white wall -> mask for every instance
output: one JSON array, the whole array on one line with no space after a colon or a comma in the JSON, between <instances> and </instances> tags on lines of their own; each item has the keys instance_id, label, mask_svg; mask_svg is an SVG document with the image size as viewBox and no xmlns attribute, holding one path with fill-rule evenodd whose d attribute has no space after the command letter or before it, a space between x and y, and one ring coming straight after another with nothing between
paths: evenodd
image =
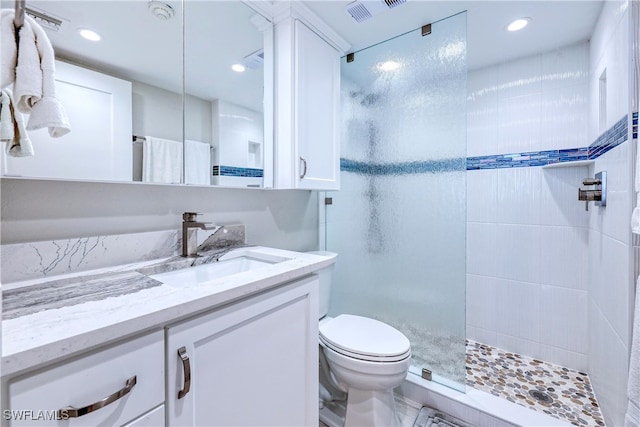
<instances>
[{"instance_id":1,"label":"white wall","mask_svg":"<svg viewBox=\"0 0 640 427\"><path fill-rule=\"evenodd\" d=\"M8 179L0 180L1 212L2 226L1 243L6 244L87 236L108 235L180 228L182 212L191 211L203 213L202 220L220 224L239 223L245 224L247 243L301 251L316 249L318 245L318 212L317 195L308 191L233 189L144 184L140 183L94 183Z\"/></svg>"},{"instance_id":2,"label":"white wall","mask_svg":"<svg viewBox=\"0 0 640 427\"><path fill-rule=\"evenodd\" d=\"M161 138L179 141L183 141L183 116L182 95L178 93L167 91L155 86L151 86L140 82L132 82L133 110L133 115L132 119L134 135L142 136L149 135Z\"/></svg>"},{"instance_id":3,"label":"white wall","mask_svg":"<svg viewBox=\"0 0 640 427\"><path fill-rule=\"evenodd\" d=\"M608 171L608 198L607 207L594 209L590 212L589 225L589 361L588 370L607 425L622 425L626 408L626 387L630 341L631 309L633 290L630 238L630 216L632 208L632 156L631 143L627 141L597 159L590 172ZM606 2L591 41L590 64L590 86L591 98L589 138L594 141L602 132L598 125L598 111L599 78L605 68L607 77L607 128L629 113L629 15L627 2Z\"/></svg>"},{"instance_id":4,"label":"white wall","mask_svg":"<svg viewBox=\"0 0 640 427\"><path fill-rule=\"evenodd\" d=\"M249 141L260 144L264 142L263 132L264 122L262 113L245 108L238 105L223 101L214 101L214 114L218 114L214 120L217 124L217 129L214 130L214 145L218 152L218 160L220 165L248 168L262 168L262 165L257 166L249 163Z\"/></svg>"},{"instance_id":5,"label":"white wall","mask_svg":"<svg viewBox=\"0 0 640 427\"><path fill-rule=\"evenodd\" d=\"M467 336L471 339L580 370L587 368L587 267L588 217L583 204L577 200L577 189L587 174L587 167L553 168L529 167L467 171ZM467 156L476 156L583 147L588 145L589 48L586 42L542 54L469 72Z\"/></svg>"},{"instance_id":6,"label":"white wall","mask_svg":"<svg viewBox=\"0 0 640 427\"><path fill-rule=\"evenodd\" d=\"M186 95L185 100L185 140L193 140L211 144L213 135L212 132L212 102L190 95Z\"/></svg>"}]
</instances>

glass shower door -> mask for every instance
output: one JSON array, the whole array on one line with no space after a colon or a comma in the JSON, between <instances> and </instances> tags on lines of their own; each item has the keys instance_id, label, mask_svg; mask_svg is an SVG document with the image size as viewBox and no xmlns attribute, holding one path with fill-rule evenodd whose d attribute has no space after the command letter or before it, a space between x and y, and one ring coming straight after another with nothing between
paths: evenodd
<instances>
[{"instance_id":1,"label":"glass shower door","mask_svg":"<svg viewBox=\"0 0 640 427\"><path fill-rule=\"evenodd\" d=\"M341 79L342 137L341 144L341 191L328 193L333 203L326 206L326 249L339 254L335 272L330 314L351 313L379 319L402 331L412 341L412 372L421 375L424 369L432 371L433 379L464 391L465 366L466 210L466 14L462 13L433 24L429 35L423 35L419 29L355 53L353 61L341 60Z\"/></svg>"}]
</instances>

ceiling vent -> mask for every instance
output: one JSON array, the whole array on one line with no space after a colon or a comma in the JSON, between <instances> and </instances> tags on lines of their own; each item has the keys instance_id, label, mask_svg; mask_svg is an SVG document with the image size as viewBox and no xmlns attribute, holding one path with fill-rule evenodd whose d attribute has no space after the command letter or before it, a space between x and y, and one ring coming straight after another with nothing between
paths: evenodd
<instances>
[{"instance_id":1,"label":"ceiling vent","mask_svg":"<svg viewBox=\"0 0 640 427\"><path fill-rule=\"evenodd\" d=\"M353 19L359 23L369 19L383 11L390 9L405 3L407 0L357 0L351 3L346 6L346 11Z\"/></svg>"},{"instance_id":2,"label":"ceiling vent","mask_svg":"<svg viewBox=\"0 0 640 427\"><path fill-rule=\"evenodd\" d=\"M264 49L260 49L246 56L242 59L241 64L250 69L259 69L263 67L264 61Z\"/></svg>"}]
</instances>

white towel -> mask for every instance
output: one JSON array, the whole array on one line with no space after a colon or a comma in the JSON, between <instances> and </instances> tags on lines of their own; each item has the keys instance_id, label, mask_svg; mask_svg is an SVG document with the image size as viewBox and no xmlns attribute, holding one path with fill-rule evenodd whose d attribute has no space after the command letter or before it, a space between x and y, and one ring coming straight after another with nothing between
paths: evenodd
<instances>
[{"instance_id":1,"label":"white towel","mask_svg":"<svg viewBox=\"0 0 640 427\"><path fill-rule=\"evenodd\" d=\"M2 9L0 12L0 90L6 88L15 81L15 71L17 63L17 46L15 38L15 33L13 20L14 16L14 11L10 9Z\"/></svg>"},{"instance_id":2,"label":"white towel","mask_svg":"<svg viewBox=\"0 0 640 427\"><path fill-rule=\"evenodd\" d=\"M628 390L628 403L627 412L625 418L625 427L640 427L640 276L636 288L636 298L633 325L633 330L629 369Z\"/></svg>"},{"instance_id":3,"label":"white towel","mask_svg":"<svg viewBox=\"0 0 640 427\"><path fill-rule=\"evenodd\" d=\"M211 147L209 144L192 140L185 140L185 183L195 185L211 185Z\"/></svg>"},{"instance_id":4,"label":"white towel","mask_svg":"<svg viewBox=\"0 0 640 427\"><path fill-rule=\"evenodd\" d=\"M36 43L36 35L30 21L25 18L25 21L19 32L18 56L18 60L16 68L16 78L14 84L14 92L17 106L19 111L26 114L31 113L32 107L43 97L43 69L41 69L41 60Z\"/></svg>"},{"instance_id":5,"label":"white towel","mask_svg":"<svg viewBox=\"0 0 640 427\"><path fill-rule=\"evenodd\" d=\"M1 94L0 111L0 140L6 143L6 152L13 157L24 157L35 155L32 143L25 128L24 118L14 105L12 93L9 89L4 89Z\"/></svg>"},{"instance_id":6,"label":"white towel","mask_svg":"<svg viewBox=\"0 0 640 427\"><path fill-rule=\"evenodd\" d=\"M33 130L44 128L48 128L50 136L58 138L70 132L70 124L64 108L56 97L55 88L55 55L50 42L45 32L40 25L27 15L25 21L19 32L19 40L17 60L15 70L14 93L18 110L23 113L30 114L26 129ZM13 12L3 10L3 23L5 15L13 17Z\"/></svg>"},{"instance_id":7,"label":"white towel","mask_svg":"<svg viewBox=\"0 0 640 427\"><path fill-rule=\"evenodd\" d=\"M14 121L10 105L11 101L9 95L2 89L0 97L0 141L4 142L8 142L13 140L15 133L15 127L13 121Z\"/></svg>"},{"instance_id":8,"label":"white towel","mask_svg":"<svg viewBox=\"0 0 640 427\"><path fill-rule=\"evenodd\" d=\"M183 159L182 142L147 136L143 142L143 157L142 180L145 182L168 183L181 183Z\"/></svg>"}]
</instances>

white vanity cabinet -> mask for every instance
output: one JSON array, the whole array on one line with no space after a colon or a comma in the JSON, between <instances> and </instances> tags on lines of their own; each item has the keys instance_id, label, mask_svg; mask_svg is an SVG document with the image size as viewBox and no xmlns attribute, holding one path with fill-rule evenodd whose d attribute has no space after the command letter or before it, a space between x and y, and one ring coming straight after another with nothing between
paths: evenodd
<instances>
[{"instance_id":1,"label":"white vanity cabinet","mask_svg":"<svg viewBox=\"0 0 640 427\"><path fill-rule=\"evenodd\" d=\"M167 425L172 426L245 426L253 425L290 426L317 425L318 415L318 316L318 278L313 275L248 298L167 328Z\"/></svg>"},{"instance_id":2,"label":"white vanity cabinet","mask_svg":"<svg viewBox=\"0 0 640 427\"><path fill-rule=\"evenodd\" d=\"M8 380L4 386L6 392L3 403L2 426L49 426L54 425L77 426L156 426L164 424L164 339L162 330L151 333L52 366Z\"/></svg>"},{"instance_id":3,"label":"white vanity cabinet","mask_svg":"<svg viewBox=\"0 0 640 427\"><path fill-rule=\"evenodd\" d=\"M274 187L279 188L290 188L320 190L338 190L340 166L340 58L348 46L343 40L302 5L290 4L284 6L285 10L276 14L275 37L275 91L276 95L275 110L276 128L274 168Z\"/></svg>"}]
</instances>

